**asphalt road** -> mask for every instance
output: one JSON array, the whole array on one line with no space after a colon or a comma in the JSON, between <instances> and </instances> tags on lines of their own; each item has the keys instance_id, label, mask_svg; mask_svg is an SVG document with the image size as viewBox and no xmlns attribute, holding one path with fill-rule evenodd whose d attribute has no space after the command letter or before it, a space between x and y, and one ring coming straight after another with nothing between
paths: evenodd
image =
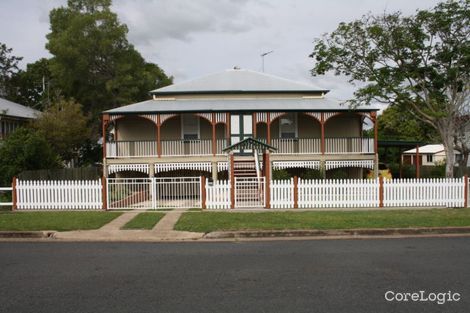
<instances>
[{"instance_id":1,"label":"asphalt road","mask_svg":"<svg viewBox=\"0 0 470 313\"><path fill-rule=\"evenodd\" d=\"M290 241L214 243L52 243L0 242L0 312L244 312L470 312L470 238L422 238L412 239ZM420 292L430 293L451 292L460 294L460 300L441 304L435 302L387 302L384 297L386 292Z\"/></svg>"}]
</instances>

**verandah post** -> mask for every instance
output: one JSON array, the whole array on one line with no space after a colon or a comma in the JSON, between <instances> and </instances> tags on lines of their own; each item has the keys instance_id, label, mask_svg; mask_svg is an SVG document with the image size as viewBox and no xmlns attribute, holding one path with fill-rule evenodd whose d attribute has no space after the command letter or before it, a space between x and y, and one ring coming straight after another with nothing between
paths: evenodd
<instances>
[{"instance_id":1,"label":"verandah post","mask_svg":"<svg viewBox=\"0 0 470 313\"><path fill-rule=\"evenodd\" d=\"M12 211L18 210L17 209L17 196L16 192L17 180L16 175L12 180Z\"/></svg>"},{"instance_id":2,"label":"verandah post","mask_svg":"<svg viewBox=\"0 0 470 313\"><path fill-rule=\"evenodd\" d=\"M201 206L203 210L206 209L206 180L204 176L200 176L201 192Z\"/></svg>"},{"instance_id":3,"label":"verandah post","mask_svg":"<svg viewBox=\"0 0 470 313\"><path fill-rule=\"evenodd\" d=\"M102 185L102 196L103 210L107 210L108 209L107 196L107 182L105 177L103 175L101 179Z\"/></svg>"},{"instance_id":4,"label":"verandah post","mask_svg":"<svg viewBox=\"0 0 470 313\"><path fill-rule=\"evenodd\" d=\"M296 176L294 176L293 185L293 192L294 208L297 209L298 207L298 177Z\"/></svg>"},{"instance_id":5,"label":"verandah post","mask_svg":"<svg viewBox=\"0 0 470 313\"><path fill-rule=\"evenodd\" d=\"M383 178L381 175L379 178L379 207L384 207L384 193Z\"/></svg>"}]
</instances>

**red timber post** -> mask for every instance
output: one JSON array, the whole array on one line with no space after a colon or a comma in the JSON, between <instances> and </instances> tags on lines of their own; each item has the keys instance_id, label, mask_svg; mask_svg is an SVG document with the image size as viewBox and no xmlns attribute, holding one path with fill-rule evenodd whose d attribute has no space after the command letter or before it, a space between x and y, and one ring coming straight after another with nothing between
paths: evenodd
<instances>
[{"instance_id":1,"label":"red timber post","mask_svg":"<svg viewBox=\"0 0 470 313\"><path fill-rule=\"evenodd\" d=\"M252 114L252 127L253 131L252 129L253 138L255 138L256 140L257 134L256 130L257 118L257 113L255 112L253 113Z\"/></svg>"},{"instance_id":2,"label":"red timber post","mask_svg":"<svg viewBox=\"0 0 470 313\"><path fill-rule=\"evenodd\" d=\"M371 111L373 112L370 112L370 116L374 124L374 154L378 155L378 127L377 118L377 114L375 111Z\"/></svg>"},{"instance_id":3,"label":"red timber post","mask_svg":"<svg viewBox=\"0 0 470 313\"><path fill-rule=\"evenodd\" d=\"M18 210L17 209L17 194L16 190L17 184L17 178L15 175L12 180L12 211Z\"/></svg>"},{"instance_id":4,"label":"red timber post","mask_svg":"<svg viewBox=\"0 0 470 313\"><path fill-rule=\"evenodd\" d=\"M102 196L103 210L107 210L108 209L107 196L107 181L105 177L103 175L101 180L102 184Z\"/></svg>"},{"instance_id":5,"label":"red timber post","mask_svg":"<svg viewBox=\"0 0 470 313\"><path fill-rule=\"evenodd\" d=\"M270 156L269 151L265 151L265 154L263 166L265 173L265 206L268 210L270 207L270 188L271 172L270 165L271 167L270 160Z\"/></svg>"},{"instance_id":6,"label":"red timber post","mask_svg":"<svg viewBox=\"0 0 470 313\"><path fill-rule=\"evenodd\" d=\"M294 187L293 193L294 209L297 209L298 207L298 177L296 176L294 176L293 181L294 184L293 189Z\"/></svg>"},{"instance_id":7,"label":"red timber post","mask_svg":"<svg viewBox=\"0 0 470 313\"><path fill-rule=\"evenodd\" d=\"M157 117L157 154L160 159L162 153L161 138L161 123L160 114L158 114Z\"/></svg>"},{"instance_id":8,"label":"red timber post","mask_svg":"<svg viewBox=\"0 0 470 313\"><path fill-rule=\"evenodd\" d=\"M230 131L231 127L231 123L230 119L231 119L230 113L227 112L226 115L226 139L227 141L226 145L227 147L231 145Z\"/></svg>"},{"instance_id":9,"label":"red timber post","mask_svg":"<svg viewBox=\"0 0 470 313\"><path fill-rule=\"evenodd\" d=\"M102 147L103 159L106 159L106 131L109 121L109 114L103 114L102 117L102 139L103 137L102 143Z\"/></svg>"},{"instance_id":10,"label":"red timber post","mask_svg":"<svg viewBox=\"0 0 470 313\"><path fill-rule=\"evenodd\" d=\"M212 113L212 153L214 157L216 154L217 147L216 146L216 120L215 113Z\"/></svg>"},{"instance_id":11,"label":"red timber post","mask_svg":"<svg viewBox=\"0 0 470 313\"><path fill-rule=\"evenodd\" d=\"M325 128L324 126L325 122L324 118L324 114L325 113L321 112L321 122L320 120L321 126L321 151L322 155L325 154Z\"/></svg>"},{"instance_id":12,"label":"red timber post","mask_svg":"<svg viewBox=\"0 0 470 313\"><path fill-rule=\"evenodd\" d=\"M383 178L381 175L379 178L379 206L380 208L384 207L384 191L383 182Z\"/></svg>"},{"instance_id":13,"label":"red timber post","mask_svg":"<svg viewBox=\"0 0 470 313\"><path fill-rule=\"evenodd\" d=\"M207 197L206 190L206 178L203 176L200 177L201 189L201 206L203 210L206 209L206 195Z\"/></svg>"},{"instance_id":14,"label":"red timber post","mask_svg":"<svg viewBox=\"0 0 470 313\"><path fill-rule=\"evenodd\" d=\"M469 178L468 175L466 175L462 178L464 178L464 207L467 207L468 205L468 198L469 194L468 185Z\"/></svg>"},{"instance_id":15,"label":"red timber post","mask_svg":"<svg viewBox=\"0 0 470 313\"><path fill-rule=\"evenodd\" d=\"M271 124L271 119L270 112L265 113L267 114L267 144L270 145L271 145L271 128L270 130Z\"/></svg>"},{"instance_id":16,"label":"red timber post","mask_svg":"<svg viewBox=\"0 0 470 313\"><path fill-rule=\"evenodd\" d=\"M235 186L234 167L234 157L233 152L230 152L229 159L230 165L229 167L230 171L229 175L230 179L230 198L231 208L234 209L235 207Z\"/></svg>"}]
</instances>

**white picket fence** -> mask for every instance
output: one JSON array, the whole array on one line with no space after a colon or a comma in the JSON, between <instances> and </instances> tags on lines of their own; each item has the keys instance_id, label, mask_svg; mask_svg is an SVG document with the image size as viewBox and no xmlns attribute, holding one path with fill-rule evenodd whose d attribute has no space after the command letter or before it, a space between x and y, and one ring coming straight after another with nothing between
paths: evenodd
<instances>
[{"instance_id":1,"label":"white picket fence","mask_svg":"<svg viewBox=\"0 0 470 313\"><path fill-rule=\"evenodd\" d=\"M347 208L370 207L379 207L378 189L379 185L378 180L366 180L358 179L336 180L327 179L325 180L305 180L299 179L298 188L298 192L299 196L298 203L299 208Z\"/></svg>"},{"instance_id":2,"label":"white picket fence","mask_svg":"<svg viewBox=\"0 0 470 313\"><path fill-rule=\"evenodd\" d=\"M437 178L435 179L402 179L384 180L383 189L384 187L384 198L383 205L386 207L430 207L434 206L449 207L464 207L464 178L460 179Z\"/></svg>"},{"instance_id":3,"label":"white picket fence","mask_svg":"<svg viewBox=\"0 0 470 313\"><path fill-rule=\"evenodd\" d=\"M37 210L41 209L54 210L84 210L103 209L102 188L101 180L62 181L52 180L48 181L28 181L16 180L17 210Z\"/></svg>"},{"instance_id":4,"label":"white picket fence","mask_svg":"<svg viewBox=\"0 0 470 313\"><path fill-rule=\"evenodd\" d=\"M230 190L231 188L229 180L222 180L216 181L210 184L206 178L206 209L229 209L231 204L230 197Z\"/></svg>"},{"instance_id":5,"label":"white picket fence","mask_svg":"<svg viewBox=\"0 0 470 313\"><path fill-rule=\"evenodd\" d=\"M293 178L289 180L275 180L271 181L270 188L270 200L271 208L293 208L294 204L294 183Z\"/></svg>"}]
</instances>

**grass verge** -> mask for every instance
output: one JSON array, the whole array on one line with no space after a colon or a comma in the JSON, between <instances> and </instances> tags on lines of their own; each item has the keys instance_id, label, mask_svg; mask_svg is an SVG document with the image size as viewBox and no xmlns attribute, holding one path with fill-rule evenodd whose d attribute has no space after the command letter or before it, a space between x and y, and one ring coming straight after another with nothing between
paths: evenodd
<instances>
[{"instance_id":1,"label":"grass verge","mask_svg":"<svg viewBox=\"0 0 470 313\"><path fill-rule=\"evenodd\" d=\"M84 230L97 229L108 223L123 213L119 212L92 212L88 211L84 212L72 211L67 211L63 212L0 212L0 231L28 231L51 230L61 231L78 230Z\"/></svg>"},{"instance_id":2,"label":"grass verge","mask_svg":"<svg viewBox=\"0 0 470 313\"><path fill-rule=\"evenodd\" d=\"M304 212L273 212L251 213L210 212L199 213L195 212L184 213L175 226L175 230L199 232L204 232L238 230L266 230L339 229L366 228L394 228L427 227L466 226L470 226L470 208L463 209L441 209L419 210L356 211Z\"/></svg>"},{"instance_id":3,"label":"grass verge","mask_svg":"<svg viewBox=\"0 0 470 313\"><path fill-rule=\"evenodd\" d=\"M149 213L141 213L139 214L122 227L122 229L152 229L165 214L164 213L152 212L153 213L147 212Z\"/></svg>"}]
</instances>

